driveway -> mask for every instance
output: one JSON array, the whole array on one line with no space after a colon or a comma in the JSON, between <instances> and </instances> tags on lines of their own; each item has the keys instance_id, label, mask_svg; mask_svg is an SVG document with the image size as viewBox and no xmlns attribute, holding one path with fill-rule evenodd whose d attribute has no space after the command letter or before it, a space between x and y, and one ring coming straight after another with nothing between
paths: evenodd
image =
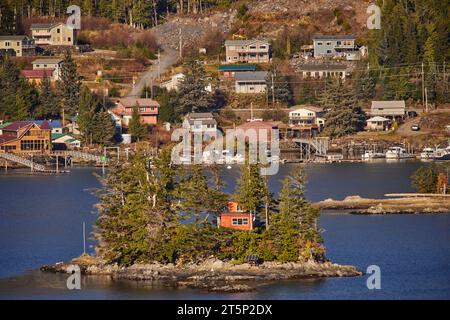
<instances>
[{"instance_id":1,"label":"driveway","mask_svg":"<svg viewBox=\"0 0 450 320\"><path fill-rule=\"evenodd\" d=\"M144 87L146 86L150 86L151 82L155 83L158 77L158 60L155 60L148 70L143 73L139 78L137 82L127 96L128 97L132 97L139 98ZM168 47L164 48L160 55L160 66L159 70L161 75L170 70L170 69L178 60L178 51Z\"/></svg>"}]
</instances>

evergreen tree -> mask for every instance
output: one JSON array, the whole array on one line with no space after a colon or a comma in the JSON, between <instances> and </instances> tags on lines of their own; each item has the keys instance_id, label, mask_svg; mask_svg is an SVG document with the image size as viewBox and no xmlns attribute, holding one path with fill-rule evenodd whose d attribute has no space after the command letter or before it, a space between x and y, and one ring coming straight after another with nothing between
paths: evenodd
<instances>
[{"instance_id":1,"label":"evergreen tree","mask_svg":"<svg viewBox=\"0 0 450 320\"><path fill-rule=\"evenodd\" d=\"M77 71L77 67L69 51L67 51L61 69L61 79L58 84L58 90L60 102L60 106L65 117L74 116L78 113L78 108L80 100L80 90L81 86L78 75Z\"/></svg>"},{"instance_id":2,"label":"evergreen tree","mask_svg":"<svg viewBox=\"0 0 450 320\"><path fill-rule=\"evenodd\" d=\"M144 150L139 150L130 158L128 163L122 162L112 165L107 176L103 181L104 189L97 191L101 202L98 206L100 216L96 224L95 236L98 241L98 255L109 263L117 263L121 265L129 265L139 262L146 262L154 260L157 252L170 238L173 224L177 220L171 208L171 195L175 184L174 180L175 170L170 163L170 151L163 150L159 156L150 162Z\"/></svg>"},{"instance_id":3,"label":"evergreen tree","mask_svg":"<svg viewBox=\"0 0 450 320\"><path fill-rule=\"evenodd\" d=\"M237 182L234 198L244 210L251 212L253 214L257 214L259 210L264 204L265 195L268 193L266 184L260 174L260 168L258 164L250 164L249 157L247 153L245 163L240 170L240 176Z\"/></svg>"},{"instance_id":4,"label":"evergreen tree","mask_svg":"<svg viewBox=\"0 0 450 320\"><path fill-rule=\"evenodd\" d=\"M160 105L159 114L159 120L162 122L167 122L174 123L179 122L180 118L178 106L178 100L179 98L177 93L174 89L169 91L165 89L162 89L158 91L156 98Z\"/></svg>"},{"instance_id":5,"label":"evergreen tree","mask_svg":"<svg viewBox=\"0 0 450 320\"><path fill-rule=\"evenodd\" d=\"M53 119L58 118L60 114L59 115L58 101L56 93L52 90L51 85L50 78L45 77L41 84L39 98L39 104L36 111L36 117L47 119Z\"/></svg>"},{"instance_id":6,"label":"evergreen tree","mask_svg":"<svg viewBox=\"0 0 450 320\"><path fill-rule=\"evenodd\" d=\"M205 111L209 108L211 100L210 93L206 91L207 82L206 75L203 65L199 61L191 60L185 65L186 73L180 84L179 95L179 106L181 114L185 114L190 112Z\"/></svg>"},{"instance_id":7,"label":"evergreen tree","mask_svg":"<svg viewBox=\"0 0 450 320\"><path fill-rule=\"evenodd\" d=\"M438 175L439 173L437 166L435 164L431 164L426 166L423 166L416 170L411 177L411 183L414 189L415 189L420 193L435 193L437 190Z\"/></svg>"},{"instance_id":8,"label":"evergreen tree","mask_svg":"<svg viewBox=\"0 0 450 320\"><path fill-rule=\"evenodd\" d=\"M322 260L324 256L324 248L321 246L322 240L317 224L319 213L318 209L314 208L306 201L304 193L304 186L306 182L305 176L302 167L298 166L283 181L283 185L280 194L278 212L274 214L272 226L269 230L270 235L276 249L276 254L277 260L283 261L296 261L302 258L309 260Z\"/></svg>"},{"instance_id":9,"label":"evergreen tree","mask_svg":"<svg viewBox=\"0 0 450 320\"><path fill-rule=\"evenodd\" d=\"M320 106L322 106L326 112L326 127L325 132L332 137L338 137L354 133L363 129L365 118L364 114L361 108L356 105L356 96L355 89L348 85L344 85L341 79L337 79L332 81L328 81L325 89L320 95L318 101Z\"/></svg>"},{"instance_id":10,"label":"evergreen tree","mask_svg":"<svg viewBox=\"0 0 450 320\"><path fill-rule=\"evenodd\" d=\"M290 104L292 100L292 95L290 87L288 81L276 67L273 67L269 72L266 80L267 86L267 91L268 99L270 103L275 99L275 103L281 102L282 103ZM273 88L272 86L273 83Z\"/></svg>"},{"instance_id":11,"label":"evergreen tree","mask_svg":"<svg viewBox=\"0 0 450 320\"><path fill-rule=\"evenodd\" d=\"M101 103L99 98L91 93L91 92L87 87L83 87L80 97L79 111L77 120L84 143L94 144L109 145L112 141L115 134L115 126L110 114L107 111Z\"/></svg>"},{"instance_id":12,"label":"evergreen tree","mask_svg":"<svg viewBox=\"0 0 450 320\"><path fill-rule=\"evenodd\" d=\"M19 91L16 96L15 107L15 111L12 120L28 120L29 118L29 111L31 107L29 100L28 102L25 95L24 97L23 91Z\"/></svg>"},{"instance_id":13,"label":"evergreen tree","mask_svg":"<svg viewBox=\"0 0 450 320\"><path fill-rule=\"evenodd\" d=\"M358 98L363 99L372 99L375 95L376 80L374 74L368 70L363 70L365 71L358 71L355 76L356 91L357 91Z\"/></svg>"},{"instance_id":14,"label":"evergreen tree","mask_svg":"<svg viewBox=\"0 0 450 320\"><path fill-rule=\"evenodd\" d=\"M0 116L2 119L6 119L15 117L16 107L16 95L19 90L21 84L19 71L14 63L10 59L6 59L1 63L0 68L0 93L1 91L0 100Z\"/></svg>"},{"instance_id":15,"label":"evergreen tree","mask_svg":"<svg viewBox=\"0 0 450 320\"><path fill-rule=\"evenodd\" d=\"M146 137L147 133L147 129L146 125L141 122L141 119L139 111L139 107L140 106L136 105L133 108L132 117L129 123L129 132L132 136L132 138L136 141L138 141Z\"/></svg>"},{"instance_id":16,"label":"evergreen tree","mask_svg":"<svg viewBox=\"0 0 450 320\"><path fill-rule=\"evenodd\" d=\"M114 122L111 116L106 109L102 106L99 112L96 113L93 120L95 124L93 132L93 141L99 144L104 146L109 145L113 142L113 139L115 135L115 130L116 130Z\"/></svg>"}]
</instances>

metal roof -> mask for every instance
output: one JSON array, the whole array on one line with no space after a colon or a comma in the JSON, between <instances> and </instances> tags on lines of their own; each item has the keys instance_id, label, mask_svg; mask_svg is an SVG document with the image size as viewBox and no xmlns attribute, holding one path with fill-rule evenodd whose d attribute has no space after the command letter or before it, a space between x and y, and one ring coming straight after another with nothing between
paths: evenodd
<instances>
[{"instance_id":1,"label":"metal roof","mask_svg":"<svg viewBox=\"0 0 450 320\"><path fill-rule=\"evenodd\" d=\"M0 40L22 40L26 38L28 39L29 38L25 35L2 35L4 36L0 36Z\"/></svg>"},{"instance_id":2,"label":"metal roof","mask_svg":"<svg viewBox=\"0 0 450 320\"><path fill-rule=\"evenodd\" d=\"M47 59L41 58L33 61L32 64L58 64L64 61L64 59L58 58L51 58Z\"/></svg>"},{"instance_id":3,"label":"metal roof","mask_svg":"<svg viewBox=\"0 0 450 320\"><path fill-rule=\"evenodd\" d=\"M348 69L347 65L343 64L304 64L299 66L299 70L304 71L337 71L335 70L345 71Z\"/></svg>"},{"instance_id":4,"label":"metal roof","mask_svg":"<svg viewBox=\"0 0 450 320\"><path fill-rule=\"evenodd\" d=\"M254 71L256 70L256 66L254 65L222 65L218 67L218 70L223 71Z\"/></svg>"},{"instance_id":5,"label":"metal roof","mask_svg":"<svg viewBox=\"0 0 450 320\"><path fill-rule=\"evenodd\" d=\"M314 35L312 38L314 42L314 40L354 40L357 38L353 35Z\"/></svg>"},{"instance_id":6,"label":"metal roof","mask_svg":"<svg viewBox=\"0 0 450 320\"><path fill-rule=\"evenodd\" d=\"M265 82L268 75L268 72L264 71L257 71L253 72L240 72L236 73L235 78L235 79L237 82L244 81L252 81Z\"/></svg>"},{"instance_id":7,"label":"metal roof","mask_svg":"<svg viewBox=\"0 0 450 320\"><path fill-rule=\"evenodd\" d=\"M225 42L225 46L230 45L240 46L244 46L252 44L256 42L261 42L265 44L270 45L270 44L267 40L257 39L251 39L249 40L226 40Z\"/></svg>"},{"instance_id":8,"label":"metal roof","mask_svg":"<svg viewBox=\"0 0 450 320\"><path fill-rule=\"evenodd\" d=\"M393 100L391 101L372 101L372 104L371 108L374 109L405 109L406 107L405 101L403 100Z\"/></svg>"}]
</instances>

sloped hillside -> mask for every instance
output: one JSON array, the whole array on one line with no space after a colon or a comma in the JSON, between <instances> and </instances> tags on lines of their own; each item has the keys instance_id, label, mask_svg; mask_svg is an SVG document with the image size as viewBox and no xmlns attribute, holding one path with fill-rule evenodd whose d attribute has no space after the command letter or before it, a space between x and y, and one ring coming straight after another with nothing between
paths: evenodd
<instances>
[{"instance_id":1,"label":"sloped hillside","mask_svg":"<svg viewBox=\"0 0 450 320\"><path fill-rule=\"evenodd\" d=\"M313 1L307 0L260 0L248 2L248 12L243 16L242 21L235 29L236 33L252 36L256 34L265 35L271 38L276 38L279 34L287 29L291 32L300 33L303 37L308 38L315 33L354 33L358 35L366 28L367 15L366 10L371 1L367 0L317 0Z\"/></svg>"}]
</instances>

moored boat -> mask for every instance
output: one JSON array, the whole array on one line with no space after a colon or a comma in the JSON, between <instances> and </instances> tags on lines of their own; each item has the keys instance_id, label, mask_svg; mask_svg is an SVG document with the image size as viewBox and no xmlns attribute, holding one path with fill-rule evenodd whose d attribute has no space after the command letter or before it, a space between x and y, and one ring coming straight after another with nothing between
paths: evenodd
<instances>
[{"instance_id":1,"label":"moored boat","mask_svg":"<svg viewBox=\"0 0 450 320\"><path fill-rule=\"evenodd\" d=\"M395 147L390 147L386 153L386 159L400 159L413 158L414 156L414 155L407 153L405 149L402 147L397 146Z\"/></svg>"}]
</instances>

